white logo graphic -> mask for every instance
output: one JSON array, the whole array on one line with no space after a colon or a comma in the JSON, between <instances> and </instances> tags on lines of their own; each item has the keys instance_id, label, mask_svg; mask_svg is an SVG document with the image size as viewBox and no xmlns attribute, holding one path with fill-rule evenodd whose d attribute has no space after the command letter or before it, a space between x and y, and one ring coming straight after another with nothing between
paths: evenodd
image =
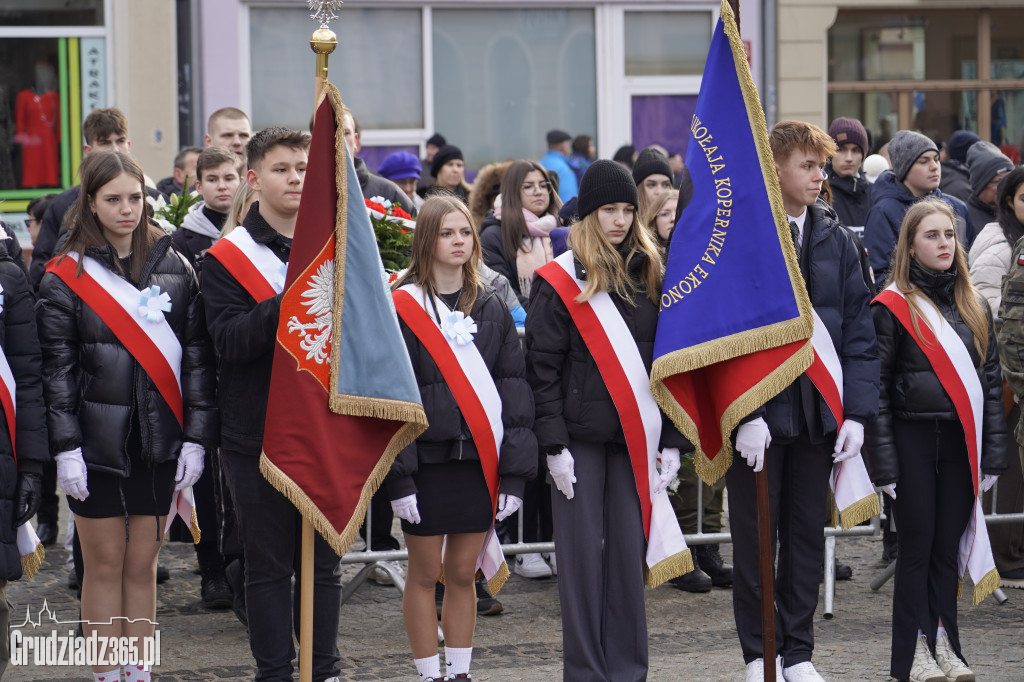
<instances>
[{"instance_id":1,"label":"white logo graphic","mask_svg":"<svg viewBox=\"0 0 1024 682\"><path fill-rule=\"evenodd\" d=\"M20 624L10 626L10 663L15 666L27 665L46 666L100 666L104 665L133 666L140 670L149 670L160 663L160 633L157 622L145 618L135 619L115 617L104 623L81 620L59 620L45 600L34 621L27 606L25 620ZM75 626L80 624L98 626L113 625L116 620L128 623L144 622L154 625L154 635L150 637L110 637L97 634L94 629L88 636L77 636ZM55 628L46 633L39 629L49 623L56 625L73 626L62 632Z\"/></svg>"},{"instance_id":2,"label":"white logo graphic","mask_svg":"<svg viewBox=\"0 0 1024 682\"><path fill-rule=\"evenodd\" d=\"M308 287L301 295L303 299L302 304L307 307L305 318L314 320L310 322L301 322L298 316L292 316L288 322L289 333L297 333L301 335L300 347L307 352L306 359L311 359L319 364L330 363L330 345L333 323L334 273L334 259L323 262L307 283Z\"/></svg>"}]
</instances>

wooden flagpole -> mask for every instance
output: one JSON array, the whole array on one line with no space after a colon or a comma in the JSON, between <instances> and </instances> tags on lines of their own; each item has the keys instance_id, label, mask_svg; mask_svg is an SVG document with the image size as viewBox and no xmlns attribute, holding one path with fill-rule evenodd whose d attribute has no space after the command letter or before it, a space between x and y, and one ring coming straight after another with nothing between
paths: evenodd
<instances>
[{"instance_id":1,"label":"wooden flagpole","mask_svg":"<svg viewBox=\"0 0 1024 682\"><path fill-rule=\"evenodd\" d=\"M762 648L764 664L763 681L768 682L776 682L775 666L776 652L774 620L775 605L774 600L774 582L772 552L772 542L770 526L770 505L769 500L767 466L763 466L760 472L755 473L756 502L757 508L760 588L762 629ZM727 0L734 14L737 31L740 32L740 13L739 0Z\"/></svg>"},{"instance_id":2,"label":"wooden flagpole","mask_svg":"<svg viewBox=\"0 0 1024 682\"><path fill-rule=\"evenodd\" d=\"M312 682L312 654L314 594L314 578L313 574L314 558L315 534L313 526L308 518L303 517L301 533L299 651L299 666L300 682ZM316 70L314 112L320 101L323 89L328 80L328 59L338 43L335 33L327 27L325 11L321 6L319 17L321 21L320 27L311 35L310 46L316 56Z\"/></svg>"}]
</instances>

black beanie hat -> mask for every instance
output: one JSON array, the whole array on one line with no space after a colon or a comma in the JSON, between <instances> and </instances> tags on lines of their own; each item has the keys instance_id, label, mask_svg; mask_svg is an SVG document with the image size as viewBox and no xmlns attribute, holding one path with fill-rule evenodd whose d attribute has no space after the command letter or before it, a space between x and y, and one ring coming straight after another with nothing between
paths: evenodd
<instances>
[{"instance_id":1,"label":"black beanie hat","mask_svg":"<svg viewBox=\"0 0 1024 682\"><path fill-rule=\"evenodd\" d=\"M461 149L453 145L443 145L436 153L432 161L431 168L431 175L436 178L439 172L443 167L447 163L454 160L463 160L464 158Z\"/></svg>"},{"instance_id":2,"label":"black beanie hat","mask_svg":"<svg viewBox=\"0 0 1024 682\"><path fill-rule=\"evenodd\" d=\"M667 177L674 184L673 172L666 156L657 149L649 147L641 151L633 168L632 173L632 178L638 187L648 176L656 174L661 174Z\"/></svg>"},{"instance_id":3,"label":"black beanie hat","mask_svg":"<svg viewBox=\"0 0 1024 682\"><path fill-rule=\"evenodd\" d=\"M582 219L602 206L611 203L623 202L638 206L638 194L636 186L628 171L618 162L607 160L597 160L588 167L580 182L576 214Z\"/></svg>"}]
</instances>

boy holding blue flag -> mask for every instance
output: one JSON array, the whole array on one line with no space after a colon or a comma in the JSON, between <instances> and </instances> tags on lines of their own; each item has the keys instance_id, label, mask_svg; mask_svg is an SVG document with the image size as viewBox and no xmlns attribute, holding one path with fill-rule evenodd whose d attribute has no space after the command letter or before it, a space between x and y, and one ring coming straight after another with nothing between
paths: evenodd
<instances>
[{"instance_id":1,"label":"boy holding blue flag","mask_svg":"<svg viewBox=\"0 0 1024 682\"><path fill-rule=\"evenodd\" d=\"M734 613L749 680L763 680L755 472L768 467L772 536L779 541L775 587L777 664L787 682L823 680L811 662L813 650L813 615L817 604L819 575L824 545L822 523L828 502L827 487L834 462L859 459L866 423L877 415L878 377L874 328L868 308L869 294L862 277L857 251L831 208L819 197L826 163L837 147L826 132L805 122L782 121L771 130L769 139L783 202L804 283L814 310L816 363L830 353L834 360L825 380L812 374L814 365L753 414L736 431L736 448L743 458L735 458L727 474L731 527L734 543Z\"/></svg>"}]
</instances>

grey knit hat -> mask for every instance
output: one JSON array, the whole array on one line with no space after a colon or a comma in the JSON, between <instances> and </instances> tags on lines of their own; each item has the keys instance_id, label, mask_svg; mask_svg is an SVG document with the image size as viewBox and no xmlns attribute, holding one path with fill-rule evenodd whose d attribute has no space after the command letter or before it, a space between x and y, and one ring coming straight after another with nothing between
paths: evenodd
<instances>
[{"instance_id":1,"label":"grey knit hat","mask_svg":"<svg viewBox=\"0 0 1024 682\"><path fill-rule=\"evenodd\" d=\"M985 141L979 141L972 145L967 153L967 162L969 169L969 182L974 195L980 194L996 175L1004 171L1008 172L1014 169L1012 161L993 144Z\"/></svg>"},{"instance_id":2,"label":"grey knit hat","mask_svg":"<svg viewBox=\"0 0 1024 682\"><path fill-rule=\"evenodd\" d=\"M888 144L888 151L894 172L898 181L902 182L913 165L921 155L929 151L939 152L936 144L928 137L918 132L907 130L901 130L895 134Z\"/></svg>"}]
</instances>

